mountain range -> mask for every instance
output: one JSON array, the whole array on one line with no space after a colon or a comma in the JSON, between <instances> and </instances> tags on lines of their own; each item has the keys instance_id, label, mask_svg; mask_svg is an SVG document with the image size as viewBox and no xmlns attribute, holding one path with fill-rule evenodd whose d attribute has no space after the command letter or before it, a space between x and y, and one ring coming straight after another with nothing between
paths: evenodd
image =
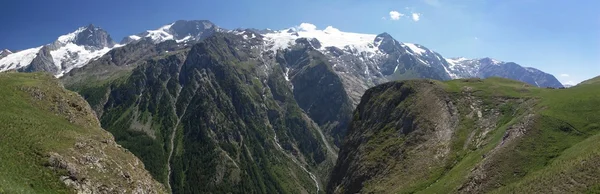
<instances>
[{"instance_id":1,"label":"mountain range","mask_svg":"<svg viewBox=\"0 0 600 194\"><path fill-rule=\"evenodd\" d=\"M59 79L46 76L39 83L48 82L75 92L85 99L97 120L88 125L98 129L97 124L114 136L114 141L138 157L151 177L173 193L343 193L443 191L464 192L486 192L498 189L498 185L510 185L525 192L542 176L530 175L541 169L546 173L558 174L563 162L551 168L544 166L560 156L571 166L579 157L596 162L596 155L583 155L570 149L575 145L592 148L597 128L594 103L598 100L594 81L589 81L590 85L558 90L562 85L551 75L513 63L487 58L475 59L447 58L419 44L399 42L386 32L378 35L346 32L330 27L320 30L310 23L282 30L224 29L206 20L188 21L181 20L155 29L128 36L117 44L102 28L90 25L60 37L53 43L9 54L0 59L2 71L15 70L25 72L47 71ZM585 186L594 184L593 176L577 176L576 166L565 172ZM25 74L31 77L16 73L2 73L10 78L7 82L36 79L43 73ZM543 185L561 186L556 191L582 191L583 187L554 184L553 180L544 180ZM43 103L58 104L50 111L61 111L66 102L50 98ZM34 91L32 99L45 98ZM568 143L556 142L562 137L568 137ZM512 151L522 149L526 152L511 155ZM584 174L594 173L597 168L589 168ZM571 155L561 156L564 150L568 150ZM579 112L581 117L565 115ZM9 85L14 91L23 87ZM550 122L549 126L531 124ZM517 171L507 170L514 164ZM0 175L0 190L4 185ZM132 163L133 158L121 162Z\"/></svg>"},{"instance_id":2,"label":"mountain range","mask_svg":"<svg viewBox=\"0 0 600 194\"><path fill-rule=\"evenodd\" d=\"M107 32L100 28L93 25L82 27L71 33L61 36L53 43L13 53L7 50L0 54L0 71L15 69L26 72L47 71L59 77L75 68L81 67L105 54L112 49L144 39L148 39L158 44L167 40L174 40L178 43L192 43L200 41L218 32L239 34L248 33L248 38L257 39L261 41L260 45L266 51L292 47L298 41L305 39L316 49L327 56L336 63L335 71L352 75L353 79L359 79L369 87L388 81L417 78L429 78L443 80L478 77L483 78L498 76L522 81L538 87L564 87L555 77L534 68L523 67L513 62L503 62L489 58L474 59L456 58L445 58L441 55L421 45L416 44L399 42L385 32L378 35L343 32L330 26L322 30L317 30L313 24L304 23L298 26L278 31L249 29L226 30L206 20L200 20L188 21L180 20L153 30L148 30L138 34L125 37L119 44L115 43Z\"/></svg>"}]
</instances>

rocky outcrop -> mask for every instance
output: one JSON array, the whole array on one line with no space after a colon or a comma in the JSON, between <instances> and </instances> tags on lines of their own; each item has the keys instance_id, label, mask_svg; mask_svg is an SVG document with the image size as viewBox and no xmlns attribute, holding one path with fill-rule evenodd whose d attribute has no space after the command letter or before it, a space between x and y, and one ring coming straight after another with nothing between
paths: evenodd
<instances>
[{"instance_id":1,"label":"rocky outcrop","mask_svg":"<svg viewBox=\"0 0 600 194\"><path fill-rule=\"evenodd\" d=\"M19 70L19 71L26 72L48 72L54 74L55 74L59 71L58 67L54 64L53 58L50 52L51 48L48 46L43 46L39 51L35 58L32 60L31 64L27 66L20 69Z\"/></svg>"}]
</instances>

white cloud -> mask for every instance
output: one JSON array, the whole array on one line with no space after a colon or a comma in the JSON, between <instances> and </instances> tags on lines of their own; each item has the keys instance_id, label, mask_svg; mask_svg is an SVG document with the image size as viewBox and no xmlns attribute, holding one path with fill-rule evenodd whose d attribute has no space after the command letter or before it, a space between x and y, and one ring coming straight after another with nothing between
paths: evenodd
<instances>
[{"instance_id":1,"label":"white cloud","mask_svg":"<svg viewBox=\"0 0 600 194\"><path fill-rule=\"evenodd\" d=\"M567 74L560 74L561 77L569 77L571 75Z\"/></svg>"},{"instance_id":2,"label":"white cloud","mask_svg":"<svg viewBox=\"0 0 600 194\"><path fill-rule=\"evenodd\" d=\"M300 30L303 31L312 31L316 30L316 26L314 24L306 23L301 23L300 26L296 27Z\"/></svg>"},{"instance_id":3,"label":"white cloud","mask_svg":"<svg viewBox=\"0 0 600 194\"><path fill-rule=\"evenodd\" d=\"M405 15L397 11L390 11L389 14L391 20L398 20L403 16Z\"/></svg>"},{"instance_id":4,"label":"white cloud","mask_svg":"<svg viewBox=\"0 0 600 194\"><path fill-rule=\"evenodd\" d=\"M570 80L568 81L562 81L560 82L564 85L574 86L578 84L580 82L577 82Z\"/></svg>"},{"instance_id":5,"label":"white cloud","mask_svg":"<svg viewBox=\"0 0 600 194\"><path fill-rule=\"evenodd\" d=\"M412 17L413 21L417 22L418 21L420 20L420 15L422 14L418 13L412 13Z\"/></svg>"}]
</instances>

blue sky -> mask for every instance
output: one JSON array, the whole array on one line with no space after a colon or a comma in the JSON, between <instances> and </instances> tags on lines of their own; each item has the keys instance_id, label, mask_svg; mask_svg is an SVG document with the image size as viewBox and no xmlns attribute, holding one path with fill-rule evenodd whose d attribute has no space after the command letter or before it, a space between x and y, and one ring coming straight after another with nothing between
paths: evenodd
<instances>
[{"instance_id":1,"label":"blue sky","mask_svg":"<svg viewBox=\"0 0 600 194\"><path fill-rule=\"evenodd\" d=\"M522 65L534 67L555 75L563 83L582 81L600 74L600 15L597 11L600 1L592 0L390 0L263 0L244 1L220 0L209 1L187 0L174 1L156 0L107 0L99 1L63 0L59 1L37 0L20 0L2 4L0 8L0 18L3 18L0 34L0 47L15 50L29 48L52 42L59 36L91 23L101 27L108 31L117 42L124 36L156 28L179 19L208 19L222 27L230 29L241 27L281 29L298 25L303 22L315 24L320 30L330 25L344 31L376 34L387 32L401 42L419 43L448 57L462 56L469 58L491 57L504 61L513 61ZM414 21L413 14L419 14L419 21Z\"/></svg>"}]
</instances>

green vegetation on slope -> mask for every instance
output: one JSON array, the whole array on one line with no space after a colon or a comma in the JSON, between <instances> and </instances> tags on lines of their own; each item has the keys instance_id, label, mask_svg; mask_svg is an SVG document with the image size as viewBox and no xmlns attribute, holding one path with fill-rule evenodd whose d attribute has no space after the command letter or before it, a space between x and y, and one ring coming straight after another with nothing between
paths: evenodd
<instances>
[{"instance_id":1,"label":"green vegetation on slope","mask_svg":"<svg viewBox=\"0 0 600 194\"><path fill-rule=\"evenodd\" d=\"M353 122L328 189L336 193L359 192L434 193L456 192L460 193L509 192L525 193L538 192L596 192L600 183L599 168L593 165L598 163L600 156L594 149L598 147L597 139L600 131L600 88L593 81L568 89L544 89L530 86L520 82L498 78L490 78L485 80L473 79L443 82L418 80L384 84L369 90L356 110ZM361 170L374 165L385 170ZM443 134L452 134L448 140ZM435 104L431 106L422 106L418 104ZM389 115L382 118L376 115Z\"/></svg>"},{"instance_id":2,"label":"green vegetation on slope","mask_svg":"<svg viewBox=\"0 0 600 194\"><path fill-rule=\"evenodd\" d=\"M544 188L551 192L553 188L560 188L556 191L582 192L581 188L572 188L565 186L572 184L580 186L598 184L598 177L580 177L576 174L564 176L576 179L582 179L583 183L555 182L542 181L538 182L532 181L527 184L520 183L528 179L538 170L555 172L563 166L557 165L549 166L558 156L570 154L571 150L578 150L578 143L600 132L598 125L600 121L600 91L596 85L574 87L570 89L546 89L528 86L523 83L499 78L491 78L482 81L466 82L462 80L454 80L446 83L451 92L457 93L457 88L471 87L474 95L484 99L499 97L532 99L536 102L530 113L535 115L534 123L528 128L524 136L502 151L494 153L494 157L488 158L490 164L486 168L485 173L487 177L482 182L478 182L482 188L476 191L490 191L505 185L519 185L507 187L512 189L502 188L506 191L520 190L533 187ZM488 145L469 154L448 173L424 190L423 193L448 191L455 190L465 182L471 170L483 160L482 156L488 153L502 142L506 129L523 118L518 116L513 118L507 125L499 125L492 135ZM562 163L578 163L577 159ZM587 173L598 170L591 167Z\"/></svg>"},{"instance_id":3,"label":"green vegetation on slope","mask_svg":"<svg viewBox=\"0 0 600 194\"><path fill-rule=\"evenodd\" d=\"M154 177L169 187L175 193L303 193L316 191L317 183L321 189L334 160L333 152L326 149L318 132L318 128L303 110L284 74L283 66L296 64L277 64L273 61L262 61L253 56L259 56L260 50L246 45L246 41L256 41L231 34L217 34L188 49L170 52L137 63L130 73L118 74L123 77L107 77L105 81L71 83L80 74L94 73L97 66L105 64L90 64L89 72L84 70L76 72L73 77L64 79L71 88L84 96L99 115L102 125L115 136L116 141L139 157ZM303 69L297 75L312 81L327 78L318 82L320 89L335 88L344 91L339 81L329 76L332 72L322 59L305 53L298 53L304 56L313 57L297 69ZM285 59L302 61L294 55ZM313 172L317 177L314 181L308 173ZM309 86L305 93L315 92ZM335 125L326 120L322 124ZM305 101L302 105L309 105L311 101ZM325 100L318 103L330 103Z\"/></svg>"},{"instance_id":4,"label":"green vegetation on slope","mask_svg":"<svg viewBox=\"0 0 600 194\"><path fill-rule=\"evenodd\" d=\"M71 124L65 119L55 115L34 103L30 95L18 88L22 86L42 86L53 82L45 82L43 78L50 79L49 76L39 74L31 75L11 73L1 73L0 78L0 97L4 103L0 103L0 124L2 131L0 135L0 159L1 163L0 174L0 193L66 193L72 191L57 177L66 175L66 172L55 171L44 167L47 162L47 158L44 154L54 150L63 150L74 144L77 133L82 133L84 129ZM34 79L39 76L42 79ZM57 142L56 139L63 139Z\"/></svg>"},{"instance_id":5,"label":"green vegetation on slope","mask_svg":"<svg viewBox=\"0 0 600 194\"><path fill-rule=\"evenodd\" d=\"M73 92L66 91L55 78L48 74L36 73L29 74L17 73L0 73L0 123L0 193L73 193L87 185L90 191L98 191L100 185L104 185L104 191L132 192L135 188L157 193L163 191L162 186L153 180L143 167L138 165L139 161L131 154L120 148L114 142L110 134L100 128L97 120L86 103L80 96ZM79 186L68 187L65 183L71 183ZM90 166L100 165L94 169ZM127 174L127 178L123 178L123 174Z\"/></svg>"}]
</instances>

